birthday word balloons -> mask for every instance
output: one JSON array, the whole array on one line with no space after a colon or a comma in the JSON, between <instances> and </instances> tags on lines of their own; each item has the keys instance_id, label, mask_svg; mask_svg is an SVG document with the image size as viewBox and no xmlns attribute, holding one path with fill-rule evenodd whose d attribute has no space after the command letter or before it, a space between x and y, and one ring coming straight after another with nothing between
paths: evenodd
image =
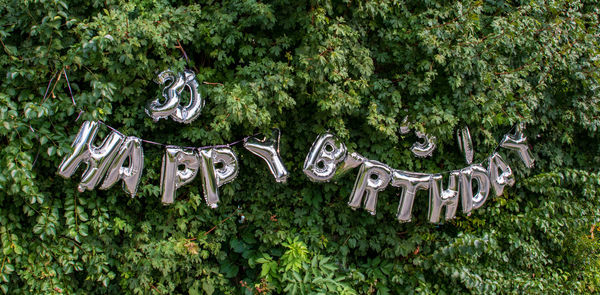
<instances>
[{"instance_id":1,"label":"birthday word balloons","mask_svg":"<svg viewBox=\"0 0 600 295\"><path fill-rule=\"evenodd\" d=\"M58 174L66 178L70 178L82 163L88 165L77 188L81 192L94 189L103 180L100 189L106 190L122 179L123 187L131 196L135 196L143 168L143 160L142 139L125 135L113 129L98 147L93 145L98 131L98 122L85 121L72 144L73 152L64 157L58 169ZM229 145L205 148L185 148L174 146L166 146L162 162L160 184L160 189L163 204L172 204L176 197L176 191L181 187L193 181L197 175L201 175L204 198L209 207L214 208L218 206L219 199L218 188L234 180L238 174L239 166L237 157ZM272 138L248 137L244 139L244 146L247 150L263 159L277 182L285 182L289 174L283 163L279 152L280 130L274 130Z\"/></svg>"},{"instance_id":2,"label":"birthday word balloons","mask_svg":"<svg viewBox=\"0 0 600 295\"><path fill-rule=\"evenodd\" d=\"M466 127L457 132L460 147L469 166L462 169L449 172L446 187L443 175L413 172L393 169L383 163L365 158L354 152L349 152L344 143L331 133L325 133L317 137L306 157L303 170L310 180L317 182L325 182L347 173L351 169L360 166L348 205L353 209L364 207L366 211L375 214L379 193L389 185L402 189L396 216L399 222L410 222L412 218L412 209L419 190L429 191L429 208L427 216L428 220L433 223L439 222L442 216L442 210L445 209L444 220L454 219L460 200L463 213L470 215L473 210L481 207L487 200L492 189L497 197L502 195L505 187L515 185L512 170L499 154L495 153L487 158L487 168L480 164L471 164L473 160L473 148L469 131ZM526 144L521 125L515 134L505 136L501 144L502 147L518 151L526 165L530 167L533 161ZM426 140L416 148L421 155L430 154L435 144L427 138L435 138L417 132L418 136ZM410 130L405 126L402 132L406 134Z\"/></svg>"},{"instance_id":3,"label":"birthday word balloons","mask_svg":"<svg viewBox=\"0 0 600 295\"><path fill-rule=\"evenodd\" d=\"M244 146L247 150L263 159L266 162L271 173L275 178L276 182L286 182L289 173L286 168L279 154L280 129L275 129L272 134L272 138L268 139L264 136L263 140L253 136L245 139Z\"/></svg>"},{"instance_id":4,"label":"birthday word balloons","mask_svg":"<svg viewBox=\"0 0 600 295\"><path fill-rule=\"evenodd\" d=\"M208 206L212 208L216 208L219 201L218 188L223 185L234 180L237 175L239 168L237 158L231 148L214 148L199 150L187 150L177 147L167 147L163 159L160 185L162 196L162 203L169 204L174 202L176 190L186 184L192 181L200 170L202 177L202 186L205 200Z\"/></svg>"},{"instance_id":5,"label":"birthday word balloons","mask_svg":"<svg viewBox=\"0 0 600 295\"><path fill-rule=\"evenodd\" d=\"M198 83L195 78L195 73L190 70L186 70L182 73L175 73L169 69L158 74L157 83L164 84L171 81L163 90L162 94L165 100L164 103L158 98L150 102L146 108L146 113L156 121L162 118L170 117L174 120L181 123L190 123L198 117L203 106L204 102L198 90ZM188 104L181 107L182 93L187 87L190 95Z\"/></svg>"},{"instance_id":6,"label":"birthday word balloons","mask_svg":"<svg viewBox=\"0 0 600 295\"><path fill-rule=\"evenodd\" d=\"M119 180L123 180L123 189L133 197L136 193L137 188L143 168L143 153L140 139L135 137L127 137L122 134L112 131L98 147L93 145L98 129L98 122L85 121L79 131L72 145L73 152L65 156L60 165L57 173L64 178L70 178L81 164L84 163L88 166L83 174L82 179L78 187L79 191L91 190L98 185L104 177L104 182L99 189L108 189ZM124 162L128 159L129 163L127 167L123 167Z\"/></svg>"}]
</instances>

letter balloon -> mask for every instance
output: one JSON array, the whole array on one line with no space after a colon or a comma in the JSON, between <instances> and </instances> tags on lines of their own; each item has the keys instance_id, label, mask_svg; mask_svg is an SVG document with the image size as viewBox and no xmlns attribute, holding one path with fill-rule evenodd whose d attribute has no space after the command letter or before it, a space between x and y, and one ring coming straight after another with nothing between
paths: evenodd
<instances>
[{"instance_id":1,"label":"letter balloon","mask_svg":"<svg viewBox=\"0 0 600 295\"><path fill-rule=\"evenodd\" d=\"M276 182L286 182L289 173L286 168L279 154L279 148L280 130L278 129L274 129L271 139L263 138L262 140L255 137L247 138L244 142L244 146L247 150L263 159L267 164L271 173L275 178Z\"/></svg>"},{"instance_id":2,"label":"letter balloon","mask_svg":"<svg viewBox=\"0 0 600 295\"><path fill-rule=\"evenodd\" d=\"M405 116L400 126L399 130L401 134L406 134L410 132L410 123L408 121L408 116Z\"/></svg>"},{"instance_id":3,"label":"letter balloon","mask_svg":"<svg viewBox=\"0 0 600 295\"><path fill-rule=\"evenodd\" d=\"M175 147L167 147L164 156L163 156L160 186L162 197L162 202L165 204L170 204L174 201L177 189L192 181L196 175L200 164L197 154L193 151L187 151L183 149Z\"/></svg>"},{"instance_id":4,"label":"letter balloon","mask_svg":"<svg viewBox=\"0 0 600 295\"><path fill-rule=\"evenodd\" d=\"M334 177L338 164L346 159L347 151L345 144L339 140L336 136L330 133L326 133L319 136L313 144L304 162L303 171L313 182L325 182L330 180Z\"/></svg>"},{"instance_id":5,"label":"letter balloon","mask_svg":"<svg viewBox=\"0 0 600 295\"><path fill-rule=\"evenodd\" d=\"M378 192L384 190L391 180L391 169L386 165L377 161L367 160L362 165L357 176L351 196L348 205L354 209L360 208L364 203L364 208L374 216L376 212L377 196Z\"/></svg>"},{"instance_id":6,"label":"letter balloon","mask_svg":"<svg viewBox=\"0 0 600 295\"><path fill-rule=\"evenodd\" d=\"M142 140L136 137L129 136L124 141L122 145L121 145L115 158L108 169L108 171L103 183L100 187L100 189L108 189L121 179L123 182L123 189L133 197L135 196L142 172L144 162L142 144ZM127 167L122 167L127 159L128 163Z\"/></svg>"},{"instance_id":7,"label":"letter balloon","mask_svg":"<svg viewBox=\"0 0 600 295\"><path fill-rule=\"evenodd\" d=\"M190 123L198 117L203 106L204 102L198 90L198 82L196 81L194 72L186 69L183 73L177 74L170 70L162 71L157 78L157 83L164 84L168 81L172 81L163 90L162 94L165 100L163 103L160 99L155 99L148 104L146 108L146 113L156 121L162 118L170 117L174 120L181 123ZM189 103L185 106L181 106L181 93L187 88L190 93Z\"/></svg>"},{"instance_id":8,"label":"letter balloon","mask_svg":"<svg viewBox=\"0 0 600 295\"><path fill-rule=\"evenodd\" d=\"M445 207L445 220L449 220L454 218L458 205L458 199L459 195L458 186L458 182L459 172L457 171L450 172L447 189L444 189L443 184L443 178L441 174L436 174L432 176L429 191L429 201L428 218L431 223L438 223L441 215L442 208Z\"/></svg>"},{"instance_id":9,"label":"letter balloon","mask_svg":"<svg viewBox=\"0 0 600 295\"><path fill-rule=\"evenodd\" d=\"M468 126L458 130L457 131L457 135L459 148L461 152L463 152L466 161L469 165L472 163L474 154L474 150L472 141Z\"/></svg>"},{"instance_id":10,"label":"letter balloon","mask_svg":"<svg viewBox=\"0 0 600 295\"><path fill-rule=\"evenodd\" d=\"M506 164L502 158L498 153L494 153L489 159L488 169L491 182L493 188L497 196L502 195L505 185L513 186L515 182L511 168ZM501 173L498 173L500 169Z\"/></svg>"},{"instance_id":11,"label":"letter balloon","mask_svg":"<svg viewBox=\"0 0 600 295\"><path fill-rule=\"evenodd\" d=\"M218 189L221 186L234 180L237 175L239 168L237 158L235 154L231 148L213 148L209 149L199 150L200 159L201 161L202 179L203 189L205 200L208 206L215 209L218 205L219 200Z\"/></svg>"},{"instance_id":12,"label":"letter balloon","mask_svg":"<svg viewBox=\"0 0 600 295\"><path fill-rule=\"evenodd\" d=\"M490 186L490 180L487 171L483 166L476 164L460 170L460 192L462 205L464 213L470 215L471 210L480 208L485 202L489 194ZM472 181L477 180L478 190L474 195Z\"/></svg>"},{"instance_id":13,"label":"letter balloon","mask_svg":"<svg viewBox=\"0 0 600 295\"><path fill-rule=\"evenodd\" d=\"M82 162L88 166L82 176L82 179L78 187L78 191L92 190L99 183L106 173L113 160L118 153L118 150L124 139L123 135L112 131L97 148L93 143L98 131L98 122L92 121L85 121L79 131L72 145L73 152L64 157L59 167L58 174L65 178L70 178Z\"/></svg>"},{"instance_id":14,"label":"letter balloon","mask_svg":"<svg viewBox=\"0 0 600 295\"><path fill-rule=\"evenodd\" d=\"M391 185L397 187L402 187L403 189L398 209L397 218L399 222L411 222L412 208L417 190L425 190L429 189L431 176L430 174L417 173L398 170L394 170L392 173L392 178Z\"/></svg>"},{"instance_id":15,"label":"letter balloon","mask_svg":"<svg viewBox=\"0 0 600 295\"><path fill-rule=\"evenodd\" d=\"M516 130L514 134L506 134L502 140L500 144L501 147L518 152L521 159L528 168L532 168L534 165L534 159L527 143L527 138L524 134L525 124L521 123L516 126Z\"/></svg>"},{"instance_id":16,"label":"letter balloon","mask_svg":"<svg viewBox=\"0 0 600 295\"><path fill-rule=\"evenodd\" d=\"M430 136L424 133L418 131L414 133L417 137L423 140L423 142L415 142L412 147L411 150L414 155L418 157L430 157L433 153L436 147L435 140L437 139L433 136Z\"/></svg>"}]
</instances>

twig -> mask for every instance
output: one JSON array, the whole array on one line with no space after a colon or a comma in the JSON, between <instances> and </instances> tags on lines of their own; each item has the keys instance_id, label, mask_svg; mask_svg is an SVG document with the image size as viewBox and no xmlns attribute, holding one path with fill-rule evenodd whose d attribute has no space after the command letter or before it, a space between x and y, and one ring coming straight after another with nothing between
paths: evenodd
<instances>
[{"instance_id":1,"label":"twig","mask_svg":"<svg viewBox=\"0 0 600 295\"><path fill-rule=\"evenodd\" d=\"M5 52L10 56L12 57L11 53L10 52L5 45L1 38L0 39L0 43L1 43L3 47Z\"/></svg>"},{"instance_id":2,"label":"twig","mask_svg":"<svg viewBox=\"0 0 600 295\"><path fill-rule=\"evenodd\" d=\"M203 82L203 84L210 85L218 85L223 86L225 85L221 83L207 82Z\"/></svg>"},{"instance_id":3,"label":"twig","mask_svg":"<svg viewBox=\"0 0 600 295\"><path fill-rule=\"evenodd\" d=\"M207 235L214 230L220 225L227 221L228 220L234 215L232 214L225 219L221 221L220 222L220 223L216 225L212 228L203 234L206 236Z\"/></svg>"},{"instance_id":4,"label":"twig","mask_svg":"<svg viewBox=\"0 0 600 295\"><path fill-rule=\"evenodd\" d=\"M189 59L186 53L179 40L177 40L178 45L176 46L175 47L175 48L179 48L181 51L184 57L189 64Z\"/></svg>"}]
</instances>

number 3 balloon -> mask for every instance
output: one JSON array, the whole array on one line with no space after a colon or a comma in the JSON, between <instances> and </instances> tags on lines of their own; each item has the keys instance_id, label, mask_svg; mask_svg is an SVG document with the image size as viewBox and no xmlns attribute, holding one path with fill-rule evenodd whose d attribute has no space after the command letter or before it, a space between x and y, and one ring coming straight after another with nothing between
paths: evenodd
<instances>
[{"instance_id":1,"label":"number 3 balloon","mask_svg":"<svg viewBox=\"0 0 600 295\"><path fill-rule=\"evenodd\" d=\"M195 78L195 73L190 70L186 70L182 73L176 74L169 69L160 73L157 79L157 83L164 84L168 81L172 81L163 90L163 95L165 102L161 103L160 99L156 99L149 103L146 108L146 113L152 117L156 121L162 118L170 117L174 120L181 123L190 123L198 117L203 106L204 102L198 91L198 84ZM190 92L190 102L184 107L180 105L182 93L187 87Z\"/></svg>"}]
</instances>

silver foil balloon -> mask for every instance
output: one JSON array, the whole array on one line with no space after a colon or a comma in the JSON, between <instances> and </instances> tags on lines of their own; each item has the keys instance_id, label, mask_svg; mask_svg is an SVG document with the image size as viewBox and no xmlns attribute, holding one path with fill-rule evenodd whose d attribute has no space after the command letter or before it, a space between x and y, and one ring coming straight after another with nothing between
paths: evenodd
<instances>
[{"instance_id":1,"label":"silver foil balloon","mask_svg":"<svg viewBox=\"0 0 600 295\"><path fill-rule=\"evenodd\" d=\"M424 141L422 142L415 142L411 148L411 150L414 155L418 157L430 157L433 153L436 147L435 140L437 139L433 136L430 136L419 131L418 131L414 133L418 137Z\"/></svg>"},{"instance_id":2,"label":"silver foil balloon","mask_svg":"<svg viewBox=\"0 0 600 295\"><path fill-rule=\"evenodd\" d=\"M163 156L160 186L162 197L162 202L165 204L172 204L175 198L177 189L190 182L195 178L200 164L198 156L193 150L189 151L175 147L167 147L164 156ZM183 169L179 169L181 165Z\"/></svg>"},{"instance_id":3,"label":"silver foil balloon","mask_svg":"<svg viewBox=\"0 0 600 295\"><path fill-rule=\"evenodd\" d=\"M330 133L325 133L317 137L306 157L303 168L303 172L314 182L326 182L330 180L334 177L337 167L337 165L345 160L347 153L346 145L340 141L337 137Z\"/></svg>"},{"instance_id":4,"label":"silver foil balloon","mask_svg":"<svg viewBox=\"0 0 600 295\"><path fill-rule=\"evenodd\" d=\"M457 135L458 143L460 151L464 154L466 162L470 165L472 163L474 154L474 149L469 129L468 127L464 127L459 130L457 130Z\"/></svg>"},{"instance_id":5,"label":"silver foil balloon","mask_svg":"<svg viewBox=\"0 0 600 295\"><path fill-rule=\"evenodd\" d=\"M133 197L135 196L142 172L144 162L142 144L142 140L136 137L128 136L121 145L116 156L109 167L104 181L100 187L100 189L107 189L111 187L120 180L123 180L123 189ZM122 167L127 159L128 163L127 167Z\"/></svg>"},{"instance_id":6,"label":"silver foil balloon","mask_svg":"<svg viewBox=\"0 0 600 295\"><path fill-rule=\"evenodd\" d=\"M280 156L279 151L280 129L275 129L270 139L265 138L261 139L254 137L247 138L244 142L244 146L247 150L263 159L267 164L271 173L275 178L276 182L286 182L289 173L286 168Z\"/></svg>"},{"instance_id":7,"label":"silver foil balloon","mask_svg":"<svg viewBox=\"0 0 600 295\"><path fill-rule=\"evenodd\" d=\"M502 195L505 185L514 186L515 182L511 168L506 164L502 158L498 153L494 153L489 159L488 169L491 182L493 188L497 196ZM498 172L501 171L501 173Z\"/></svg>"},{"instance_id":8,"label":"silver foil balloon","mask_svg":"<svg viewBox=\"0 0 600 295\"><path fill-rule=\"evenodd\" d=\"M85 121L79 131L72 145L73 152L64 157L59 167L58 174L65 178L70 178L82 162L88 166L83 174L82 179L78 187L78 191L92 190L99 183L106 173L113 160L118 153L118 150L124 140L124 136L115 132L111 132L104 140L99 147L93 145L98 129L98 122Z\"/></svg>"},{"instance_id":9,"label":"silver foil balloon","mask_svg":"<svg viewBox=\"0 0 600 295\"><path fill-rule=\"evenodd\" d=\"M152 117L156 121L169 116L174 120L181 123L190 123L198 117L203 106L204 102L198 90L199 85L195 78L195 72L186 69L183 73L176 74L170 70L162 71L157 78L157 83L163 84L170 80L172 82L163 89L163 95L165 102L161 103L160 99L156 99L150 102L146 108L146 113ZM181 93L187 88L190 93L190 98L189 103L185 106L181 106Z\"/></svg>"},{"instance_id":10,"label":"silver foil balloon","mask_svg":"<svg viewBox=\"0 0 600 295\"><path fill-rule=\"evenodd\" d=\"M524 163L528 168L532 168L534 165L534 159L527 143L527 139L524 134L525 124L521 123L517 125L516 130L514 134L506 134L501 141L500 146L517 152Z\"/></svg>"},{"instance_id":11,"label":"silver foil balloon","mask_svg":"<svg viewBox=\"0 0 600 295\"><path fill-rule=\"evenodd\" d=\"M429 189L431 176L430 174L417 173L398 170L394 170L392 173L392 178L391 185L397 187L403 188L397 214L397 217L400 222L410 222L411 218L412 208L415 196L418 190L425 190Z\"/></svg>"},{"instance_id":12,"label":"silver foil balloon","mask_svg":"<svg viewBox=\"0 0 600 295\"><path fill-rule=\"evenodd\" d=\"M445 207L445 220L449 220L454 218L457 211L459 194L458 185L459 171L452 171L449 176L448 185L446 189L443 186L443 178L441 174L436 174L432 176L429 191L429 199L428 218L431 223L438 223L441 215L442 208Z\"/></svg>"},{"instance_id":13,"label":"silver foil balloon","mask_svg":"<svg viewBox=\"0 0 600 295\"><path fill-rule=\"evenodd\" d=\"M481 207L485 202L489 194L490 186L490 180L487 171L483 166L477 164L461 169L460 172L460 192L463 212L470 215L471 210ZM473 188L472 181L476 179L478 189L477 193L473 194Z\"/></svg>"},{"instance_id":14,"label":"silver foil balloon","mask_svg":"<svg viewBox=\"0 0 600 295\"><path fill-rule=\"evenodd\" d=\"M351 152L346 155L346 156L343 161L344 162L339 163L339 164L334 174L333 178L334 180L342 176L352 169L357 167L364 163L364 162L368 160L356 152Z\"/></svg>"},{"instance_id":15,"label":"silver foil balloon","mask_svg":"<svg viewBox=\"0 0 600 295\"><path fill-rule=\"evenodd\" d=\"M375 216L376 210L376 206L378 198L378 192L384 190L391 180L391 168L384 164L377 161L367 160L362 165L358 173L348 205L354 209L360 208L363 204L365 209Z\"/></svg>"},{"instance_id":16,"label":"silver foil balloon","mask_svg":"<svg viewBox=\"0 0 600 295\"><path fill-rule=\"evenodd\" d=\"M408 116L405 116L401 124L400 129L399 129L401 134L408 134L410 131L410 123L408 121Z\"/></svg>"},{"instance_id":17,"label":"silver foil balloon","mask_svg":"<svg viewBox=\"0 0 600 295\"><path fill-rule=\"evenodd\" d=\"M235 154L231 148L212 148L197 151L199 152L201 164L203 189L205 200L208 206L215 209L218 205L219 200L218 189L221 186L234 180L238 173L239 168L237 158Z\"/></svg>"}]
</instances>

